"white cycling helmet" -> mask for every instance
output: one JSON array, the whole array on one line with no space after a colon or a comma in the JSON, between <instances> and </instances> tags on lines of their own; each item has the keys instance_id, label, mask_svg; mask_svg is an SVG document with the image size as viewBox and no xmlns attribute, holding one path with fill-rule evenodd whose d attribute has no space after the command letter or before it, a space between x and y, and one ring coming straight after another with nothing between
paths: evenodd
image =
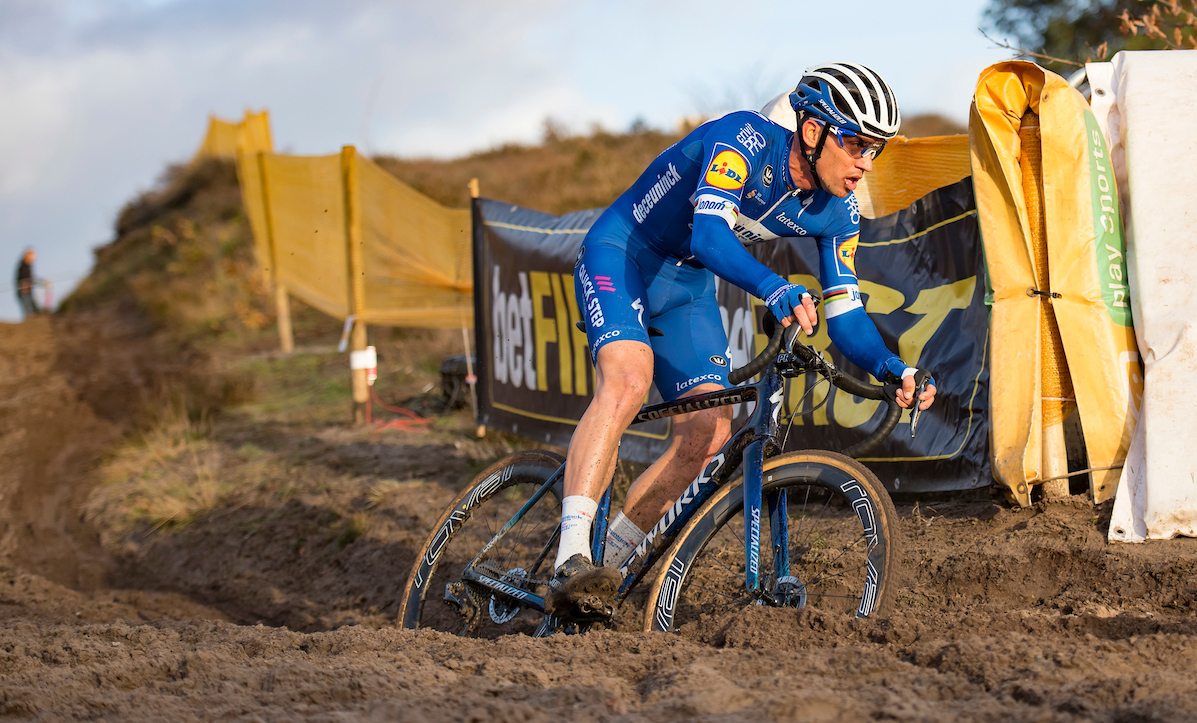
<instances>
[{"instance_id":1,"label":"white cycling helmet","mask_svg":"<svg viewBox=\"0 0 1197 723\"><path fill-rule=\"evenodd\" d=\"M897 134L901 119L895 95L887 83L874 71L862 65L847 62L813 66L807 69L789 98L792 107L796 113L799 134L805 115L823 122L823 130L813 149L803 150L803 155L809 165L816 187L823 190L823 185L815 166L823 151L827 137L833 126L851 133L887 141Z\"/></svg>"},{"instance_id":2,"label":"white cycling helmet","mask_svg":"<svg viewBox=\"0 0 1197 723\"><path fill-rule=\"evenodd\" d=\"M901 120L898 104L891 88L876 72L860 64L844 62L813 66L807 69L794 91L789 96L791 105L798 114L806 113L837 127L859 134L885 140L891 139L897 134Z\"/></svg>"}]
</instances>

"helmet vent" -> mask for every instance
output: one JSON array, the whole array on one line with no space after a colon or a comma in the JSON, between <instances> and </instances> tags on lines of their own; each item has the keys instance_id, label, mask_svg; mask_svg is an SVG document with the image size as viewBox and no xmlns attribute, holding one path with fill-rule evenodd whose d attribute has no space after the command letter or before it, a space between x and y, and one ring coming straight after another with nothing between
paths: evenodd
<instances>
[{"instance_id":1,"label":"helmet vent","mask_svg":"<svg viewBox=\"0 0 1197 723\"><path fill-rule=\"evenodd\" d=\"M790 98L792 107L797 111L804 111L825 122L854 132L885 139L893 138L900 125L900 114L895 95L879 74L865 66L853 63L834 63L808 68Z\"/></svg>"}]
</instances>

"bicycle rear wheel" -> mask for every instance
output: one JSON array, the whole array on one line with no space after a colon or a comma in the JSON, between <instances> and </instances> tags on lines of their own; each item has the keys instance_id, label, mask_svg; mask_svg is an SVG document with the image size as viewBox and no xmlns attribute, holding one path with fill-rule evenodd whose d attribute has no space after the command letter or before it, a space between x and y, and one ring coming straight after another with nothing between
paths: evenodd
<instances>
[{"instance_id":1,"label":"bicycle rear wheel","mask_svg":"<svg viewBox=\"0 0 1197 723\"><path fill-rule=\"evenodd\" d=\"M896 593L900 550L897 515L890 498L874 474L853 459L828 451L803 451L765 460L763 489L766 499L784 490L787 503L788 570L779 570L786 558L771 547L768 509L762 510L761 575L763 595L750 595L745 588L744 498L740 479L722 488L699 511L658 565L661 571L653 585L646 610L644 630L672 630L708 616L716 616L754 604L814 608L865 617L886 611Z\"/></svg>"},{"instance_id":2,"label":"bicycle rear wheel","mask_svg":"<svg viewBox=\"0 0 1197 723\"><path fill-rule=\"evenodd\" d=\"M519 632L532 633L544 618L544 611L519 605L512 599L463 578L463 570L478 557L475 568L520 590L542 596L553 570L560 519L561 483L554 485L509 529L497 536L542 485L565 463L563 456L543 451L524 451L506 457L480 473L446 509L420 551L403 593L397 621L405 628L429 628L461 635L486 637ZM493 545L479 558L479 554L493 541Z\"/></svg>"}]
</instances>

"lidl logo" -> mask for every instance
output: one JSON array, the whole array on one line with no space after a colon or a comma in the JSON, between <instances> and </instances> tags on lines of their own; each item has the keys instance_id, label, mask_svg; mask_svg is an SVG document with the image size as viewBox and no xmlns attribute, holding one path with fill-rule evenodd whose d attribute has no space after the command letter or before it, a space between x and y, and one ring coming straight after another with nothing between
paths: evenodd
<instances>
[{"instance_id":1,"label":"lidl logo","mask_svg":"<svg viewBox=\"0 0 1197 723\"><path fill-rule=\"evenodd\" d=\"M859 235L854 235L839 244L837 248L837 257L841 265L849 271L852 275L856 274L854 263L855 254L859 243Z\"/></svg>"},{"instance_id":2,"label":"lidl logo","mask_svg":"<svg viewBox=\"0 0 1197 723\"><path fill-rule=\"evenodd\" d=\"M734 191L742 188L747 179L747 164L743 156L731 149L721 151L715 155L705 175L705 183L720 189Z\"/></svg>"}]
</instances>

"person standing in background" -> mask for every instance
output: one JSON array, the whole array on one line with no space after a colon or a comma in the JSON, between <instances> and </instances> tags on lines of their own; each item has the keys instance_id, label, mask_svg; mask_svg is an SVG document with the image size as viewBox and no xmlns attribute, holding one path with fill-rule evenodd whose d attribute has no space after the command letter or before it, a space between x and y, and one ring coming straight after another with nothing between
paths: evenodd
<instances>
[{"instance_id":1,"label":"person standing in background","mask_svg":"<svg viewBox=\"0 0 1197 723\"><path fill-rule=\"evenodd\" d=\"M32 248L27 248L24 253L16 271L16 294L23 318L27 318L41 311L34 299L33 295L34 279L32 266L37 256Z\"/></svg>"}]
</instances>

